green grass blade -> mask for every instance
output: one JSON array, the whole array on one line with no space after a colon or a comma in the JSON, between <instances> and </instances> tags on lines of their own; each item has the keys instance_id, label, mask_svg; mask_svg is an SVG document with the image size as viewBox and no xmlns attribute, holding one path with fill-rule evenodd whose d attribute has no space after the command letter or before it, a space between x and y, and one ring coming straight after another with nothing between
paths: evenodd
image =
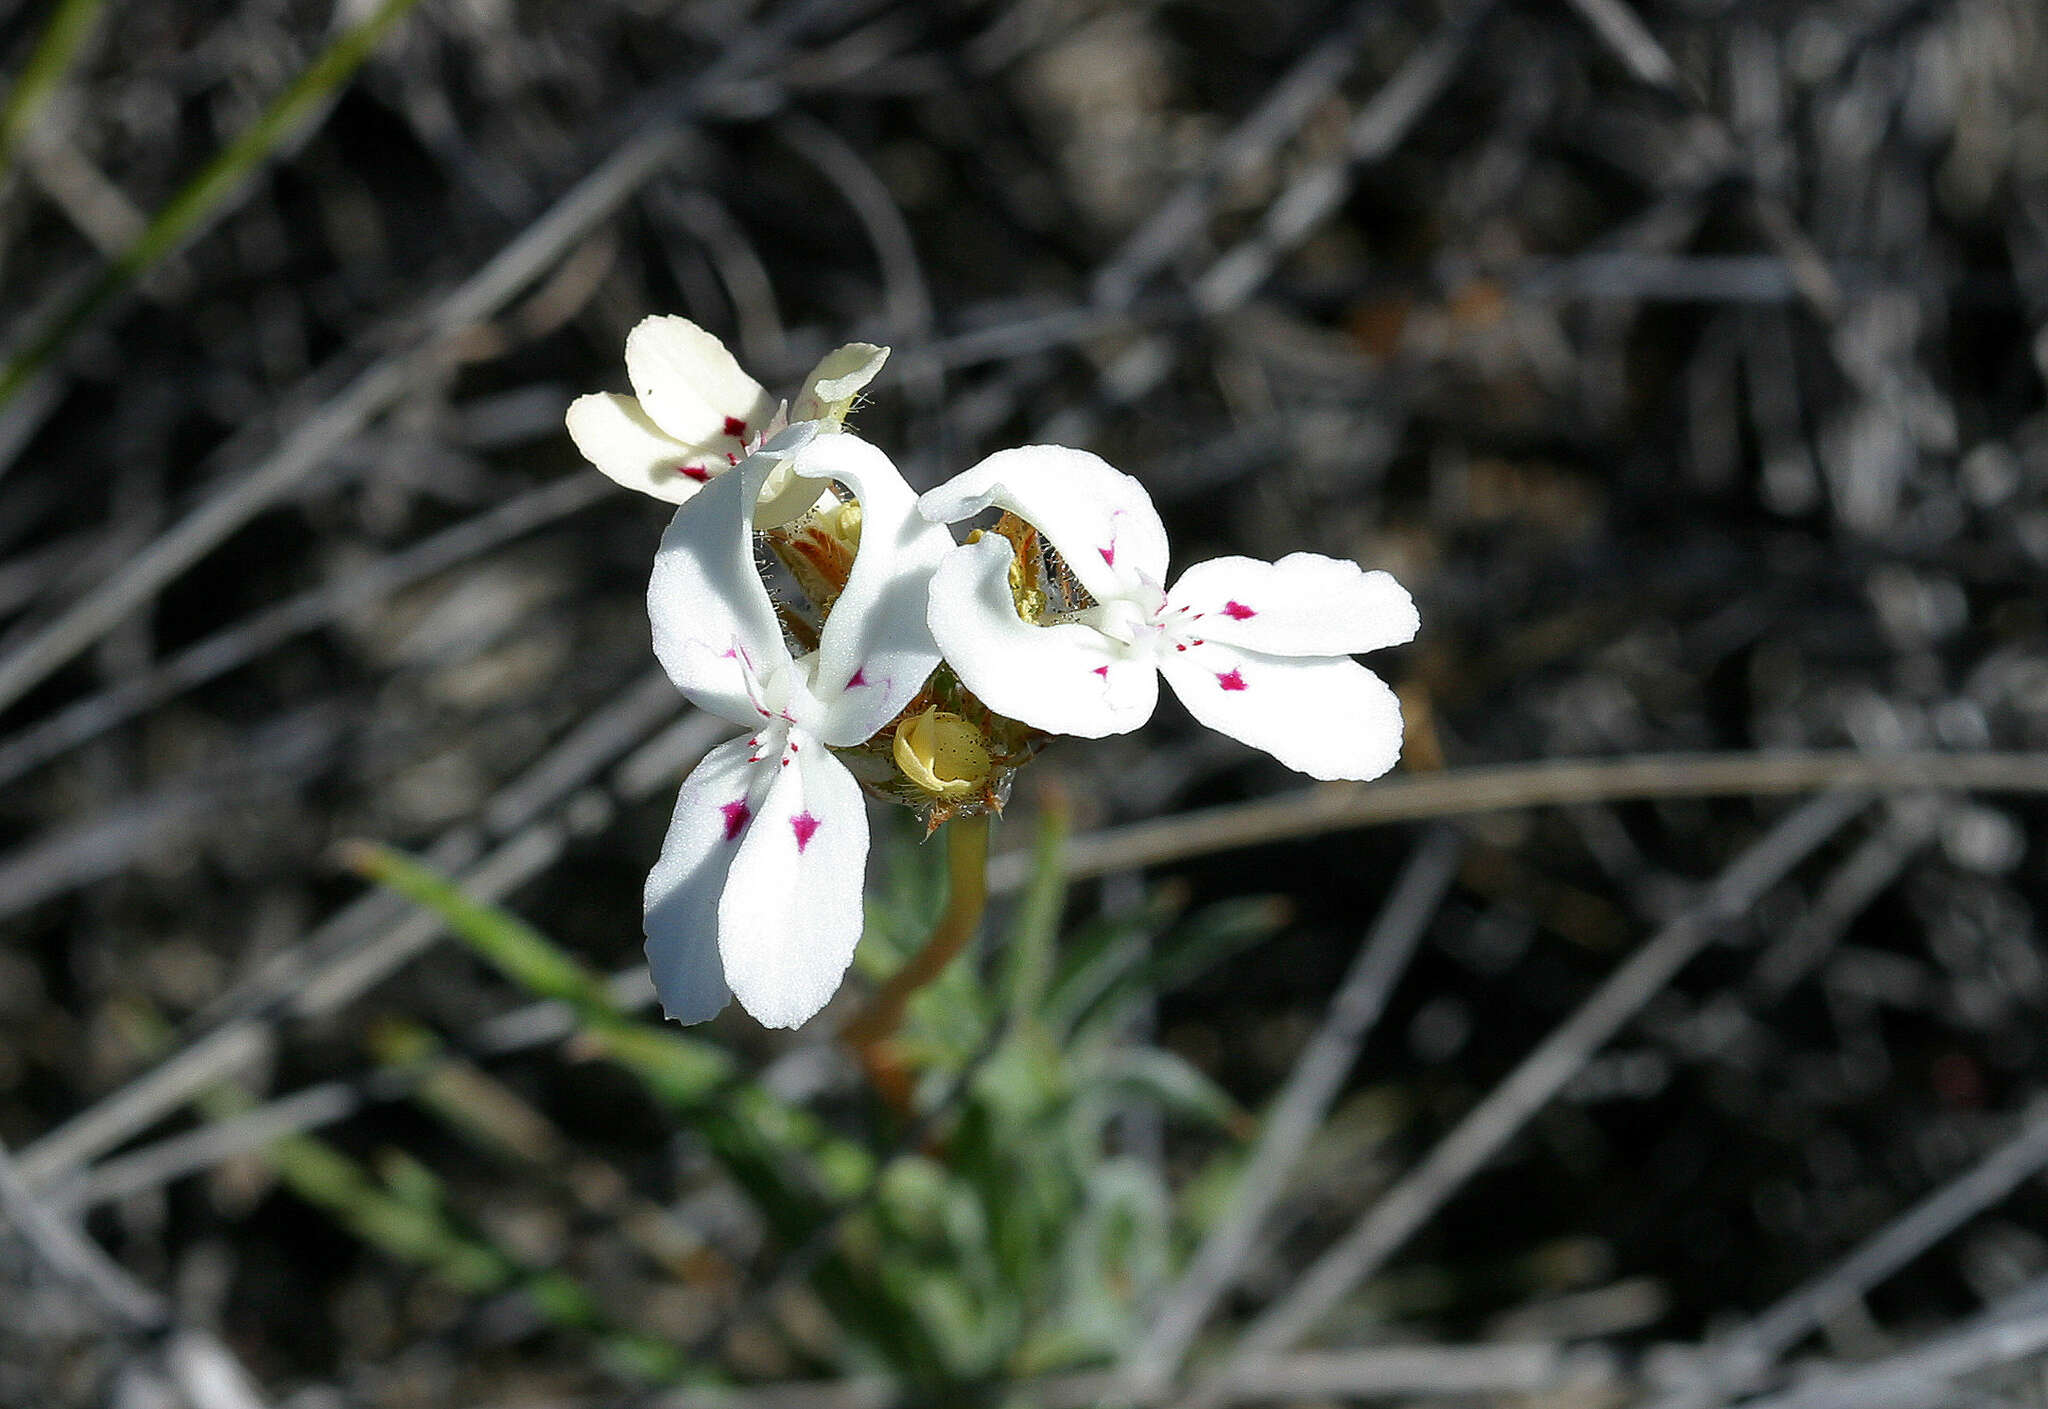
<instances>
[{"instance_id":1,"label":"green grass blade","mask_svg":"<svg viewBox=\"0 0 2048 1409\"><path fill-rule=\"evenodd\" d=\"M0 406L4 406L106 303L131 282L196 236L226 205L270 155L296 135L310 115L336 94L370 55L384 35L417 1L384 0L370 16L336 36L305 71L159 210L135 241L72 300L56 310L0 371Z\"/></svg>"},{"instance_id":2,"label":"green grass blade","mask_svg":"<svg viewBox=\"0 0 2048 1409\"><path fill-rule=\"evenodd\" d=\"M0 107L0 183L4 183L21 140L75 63L103 7L103 0L59 0L18 78L10 88L4 107Z\"/></svg>"}]
</instances>

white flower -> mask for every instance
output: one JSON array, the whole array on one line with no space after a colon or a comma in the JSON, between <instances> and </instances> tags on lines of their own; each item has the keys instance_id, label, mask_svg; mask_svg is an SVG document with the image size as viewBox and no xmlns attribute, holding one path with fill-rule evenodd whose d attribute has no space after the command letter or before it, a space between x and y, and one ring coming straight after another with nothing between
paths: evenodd
<instances>
[{"instance_id":1,"label":"white flower","mask_svg":"<svg viewBox=\"0 0 2048 1409\"><path fill-rule=\"evenodd\" d=\"M676 685L695 705L752 731L709 752L683 784L668 834L645 891L648 959L666 1012L687 1023L714 1016L732 995L766 1026L796 1026L816 1013L837 989L860 935L868 829L861 789L830 748L859 745L881 730L911 700L940 659L926 623L927 590L936 561L953 545L945 531L918 518L913 494L883 452L850 434L824 434L798 424L709 484L676 514L659 548L648 595L655 652ZM863 516L859 548L813 652L793 658L755 563L751 511L765 482L786 464L810 480L839 480L858 498Z\"/></svg>"},{"instance_id":2,"label":"white flower","mask_svg":"<svg viewBox=\"0 0 2048 1409\"><path fill-rule=\"evenodd\" d=\"M628 335L624 357L634 396L600 393L580 397L567 409L567 427L578 448L600 471L624 486L676 504L687 502L710 480L736 464L786 423L781 407L739 364L719 339L686 318L671 315L645 317ZM830 352L811 373L787 421L838 431L856 396L881 369L888 349L856 342ZM786 471L765 485L757 522L769 528L801 516L818 500L816 483L796 483Z\"/></svg>"},{"instance_id":3,"label":"white flower","mask_svg":"<svg viewBox=\"0 0 2048 1409\"><path fill-rule=\"evenodd\" d=\"M1195 718L1319 779L1372 779L1389 769L1400 755L1401 719L1394 692L1349 655L1410 641L1419 625L1409 594L1385 572L1366 572L1350 561L1297 552L1273 564L1235 556L1197 564L1165 589L1168 551L1163 524L1141 484L1090 453L1051 445L1001 451L918 500L919 511L934 522L958 522L995 505L1029 521L1058 552L1094 604L1027 622L1020 614L1010 584L1013 545L993 533L948 554L935 573L930 595L930 626L948 662L968 689L997 712L1046 731L1095 738L1134 730L1152 714L1162 673Z\"/></svg>"}]
</instances>

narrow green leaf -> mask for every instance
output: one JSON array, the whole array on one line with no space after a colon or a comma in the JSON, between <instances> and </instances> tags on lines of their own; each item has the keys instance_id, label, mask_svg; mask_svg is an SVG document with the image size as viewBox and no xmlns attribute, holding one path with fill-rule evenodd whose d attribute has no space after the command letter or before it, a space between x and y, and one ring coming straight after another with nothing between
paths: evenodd
<instances>
[{"instance_id":1,"label":"narrow green leaf","mask_svg":"<svg viewBox=\"0 0 2048 1409\"><path fill-rule=\"evenodd\" d=\"M1169 942L1161 945L1146 970L1146 979L1161 992L1175 991L1230 956L1254 944L1270 938L1291 919L1293 911L1287 899L1273 896L1249 896L1216 903L1198 912L1169 936Z\"/></svg>"},{"instance_id":2,"label":"narrow green leaf","mask_svg":"<svg viewBox=\"0 0 2048 1409\"><path fill-rule=\"evenodd\" d=\"M640 1021L616 1009L603 982L538 932L502 910L477 902L440 874L389 848L357 843L345 849L344 857L355 870L433 912L474 951L536 996L563 1002L578 1015L584 1035L600 1053L627 1070L692 1129L778 1235L791 1246L801 1246L869 1192L877 1163L868 1149L830 1133L811 1113L781 1101L744 1075L724 1051L709 1043ZM843 1251L829 1252L812 1272L813 1284L843 1327L870 1340L903 1366L929 1365L934 1354L928 1333L872 1273Z\"/></svg>"},{"instance_id":3,"label":"narrow green leaf","mask_svg":"<svg viewBox=\"0 0 2048 1409\"><path fill-rule=\"evenodd\" d=\"M1175 886L1161 886L1148 893L1138 908L1104 916L1084 925L1063 945L1043 1008L1043 1019L1049 1032L1064 1040L1113 986L1144 961L1153 939L1169 925L1185 905L1185 893Z\"/></svg>"},{"instance_id":4,"label":"narrow green leaf","mask_svg":"<svg viewBox=\"0 0 2048 1409\"><path fill-rule=\"evenodd\" d=\"M1117 1029L1137 1005L1153 995L1175 991L1235 953L1269 937L1285 923L1290 913L1285 901L1270 897L1243 897L1207 906L1176 925L1106 987L1076 1027L1076 1033L1100 1036Z\"/></svg>"},{"instance_id":5,"label":"narrow green leaf","mask_svg":"<svg viewBox=\"0 0 2048 1409\"><path fill-rule=\"evenodd\" d=\"M516 1290L551 1324L596 1335L607 1360L638 1379L669 1382L682 1374L683 1358L671 1347L651 1337L614 1325L587 1287L557 1270L529 1267L481 1235L461 1227L444 1207L440 1180L427 1167L400 1151L385 1151L380 1159L386 1181L382 1188L357 1165L318 1138L296 1134L273 1144L268 1156L287 1186L389 1257L423 1267L449 1285L475 1296Z\"/></svg>"},{"instance_id":6,"label":"narrow green leaf","mask_svg":"<svg viewBox=\"0 0 2048 1409\"><path fill-rule=\"evenodd\" d=\"M343 851L351 868L438 915L458 938L527 992L568 1005L605 1055L636 1075L658 1099L688 1119L785 1235L803 1237L828 1214L827 1200L850 1197L866 1187L873 1170L872 1157L858 1145L831 1137L809 1113L788 1105L744 1077L730 1057L716 1046L638 1021L617 1009L604 982L540 933L505 911L476 901L452 881L392 848L356 843Z\"/></svg>"},{"instance_id":7,"label":"narrow green leaf","mask_svg":"<svg viewBox=\"0 0 2048 1409\"><path fill-rule=\"evenodd\" d=\"M1112 1107L1134 1098L1158 1106L1163 1113L1211 1125L1241 1137L1250 1134L1255 1124L1250 1116L1225 1090L1179 1055L1158 1047L1122 1047L1109 1050L1088 1083L1088 1095Z\"/></svg>"},{"instance_id":8,"label":"narrow green leaf","mask_svg":"<svg viewBox=\"0 0 2048 1409\"><path fill-rule=\"evenodd\" d=\"M1051 980L1055 955L1054 944L1067 890L1061 856L1069 825L1068 811L1063 799L1050 795L1041 813L1035 840L1031 878L1012 928L1005 985L1012 1022L1037 1016Z\"/></svg>"}]
</instances>

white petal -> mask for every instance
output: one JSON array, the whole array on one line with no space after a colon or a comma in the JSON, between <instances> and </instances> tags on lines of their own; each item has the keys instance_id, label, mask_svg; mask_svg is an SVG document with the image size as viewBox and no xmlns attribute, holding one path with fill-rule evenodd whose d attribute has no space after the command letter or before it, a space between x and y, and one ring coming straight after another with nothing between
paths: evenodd
<instances>
[{"instance_id":1,"label":"white petal","mask_svg":"<svg viewBox=\"0 0 2048 1409\"><path fill-rule=\"evenodd\" d=\"M678 505L694 496L713 471L704 453L664 435L633 398L610 393L580 396L567 408L566 425L580 452L599 470L623 486ZM726 462L720 456L716 467L723 469Z\"/></svg>"},{"instance_id":2,"label":"white petal","mask_svg":"<svg viewBox=\"0 0 2048 1409\"><path fill-rule=\"evenodd\" d=\"M791 523L818 507L827 486L823 481L798 475L792 465L785 463L772 472L764 483L757 501L754 517L756 529L766 530Z\"/></svg>"},{"instance_id":3,"label":"white petal","mask_svg":"<svg viewBox=\"0 0 2048 1409\"><path fill-rule=\"evenodd\" d=\"M816 727L828 743L841 747L862 742L879 730L915 696L941 657L927 622L926 607L933 570L954 545L948 532L917 514L915 495L883 451L849 433L817 436L797 457L795 464L804 474L837 480L853 491L861 507L861 536L848 581L833 606L822 631L811 689L826 710Z\"/></svg>"},{"instance_id":4,"label":"white petal","mask_svg":"<svg viewBox=\"0 0 2048 1409\"><path fill-rule=\"evenodd\" d=\"M865 343L850 343L830 352L815 366L791 409L791 421L824 420L836 426L844 420L855 398L877 375L889 355L889 348Z\"/></svg>"},{"instance_id":5,"label":"white petal","mask_svg":"<svg viewBox=\"0 0 2048 1409\"><path fill-rule=\"evenodd\" d=\"M644 318L628 335L625 352L628 377L643 409L664 432L683 444L721 453L736 452L766 429L777 405L757 382L745 373L720 340L686 318L670 315Z\"/></svg>"},{"instance_id":6,"label":"white petal","mask_svg":"<svg viewBox=\"0 0 2048 1409\"><path fill-rule=\"evenodd\" d=\"M920 512L935 522L956 523L992 506L1007 509L1033 525L1063 556L1079 581L1099 601L1142 598L1150 590L1147 609L1156 609L1167 566L1168 550L1164 528L1144 486L1089 452L1057 446L1028 446L1000 451L919 499Z\"/></svg>"},{"instance_id":7,"label":"white petal","mask_svg":"<svg viewBox=\"0 0 2048 1409\"><path fill-rule=\"evenodd\" d=\"M1163 659L1161 669L1178 696L1199 722L1269 753L1289 767L1319 779L1371 779L1387 771L1399 758L1402 736L1400 709L1393 691L1376 676L1348 657L1304 658L1261 654L1211 642Z\"/></svg>"},{"instance_id":8,"label":"white petal","mask_svg":"<svg viewBox=\"0 0 2048 1409\"><path fill-rule=\"evenodd\" d=\"M660 857L648 878L645 891L646 954L658 994L668 1017L689 1024L714 1017L731 997L718 947L718 903L747 824L775 765L751 766L749 740L741 737L709 751L683 783Z\"/></svg>"},{"instance_id":9,"label":"white petal","mask_svg":"<svg viewBox=\"0 0 2048 1409\"><path fill-rule=\"evenodd\" d=\"M1043 626L1024 621L1017 613L1008 580L1013 551L1007 539L991 533L975 543L955 549L941 561L931 583L929 618L932 631L950 666L971 691L996 712L1051 733L1097 737L1128 732L1145 723L1157 703L1157 672L1150 663L1128 659L1124 648L1092 627L1074 622Z\"/></svg>"},{"instance_id":10,"label":"white petal","mask_svg":"<svg viewBox=\"0 0 2048 1409\"><path fill-rule=\"evenodd\" d=\"M745 832L719 905L719 942L725 977L744 1007L766 1027L796 1027L809 1019L834 995L850 962L863 926L862 894L869 833L862 795L850 772L810 734L792 730L790 766L770 763L778 772Z\"/></svg>"},{"instance_id":11,"label":"white petal","mask_svg":"<svg viewBox=\"0 0 2048 1409\"><path fill-rule=\"evenodd\" d=\"M1336 656L1372 651L1412 640L1420 623L1409 593L1384 571L1366 572L1352 561L1296 552L1272 564L1242 557L1220 558L1189 567L1169 593L1169 606L1198 636L1270 654L1290 656Z\"/></svg>"},{"instance_id":12,"label":"white petal","mask_svg":"<svg viewBox=\"0 0 2048 1409\"><path fill-rule=\"evenodd\" d=\"M678 688L700 708L751 728L762 717L749 684L770 678L791 667L791 659L753 555L751 510L763 481L781 461L779 456L761 452L742 462L738 469L716 477L675 515L658 548L647 598L655 654Z\"/></svg>"}]
</instances>

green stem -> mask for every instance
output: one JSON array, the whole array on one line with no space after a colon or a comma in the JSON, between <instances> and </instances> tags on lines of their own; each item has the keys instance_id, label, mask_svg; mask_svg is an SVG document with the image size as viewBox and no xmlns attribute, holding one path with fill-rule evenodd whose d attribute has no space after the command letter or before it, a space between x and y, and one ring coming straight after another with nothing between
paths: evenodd
<instances>
[{"instance_id":1,"label":"green stem","mask_svg":"<svg viewBox=\"0 0 2048 1409\"><path fill-rule=\"evenodd\" d=\"M910 1107L910 1077L892 1047L912 997L946 970L977 932L987 901L987 864L990 826L987 814L956 817L943 827L947 843L948 887L946 905L924 946L904 964L844 1028L841 1038L860 1059L873 1084L895 1109L906 1114Z\"/></svg>"}]
</instances>

